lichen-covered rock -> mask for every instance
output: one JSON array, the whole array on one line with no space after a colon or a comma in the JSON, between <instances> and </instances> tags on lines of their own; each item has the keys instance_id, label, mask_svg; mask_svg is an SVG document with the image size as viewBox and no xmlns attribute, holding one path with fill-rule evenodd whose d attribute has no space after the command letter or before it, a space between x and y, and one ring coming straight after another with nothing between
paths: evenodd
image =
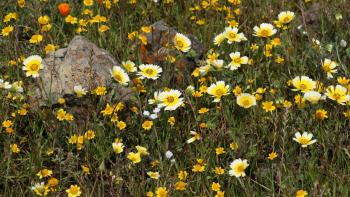
<instances>
[{"instance_id":1,"label":"lichen-covered rock","mask_svg":"<svg viewBox=\"0 0 350 197\"><path fill-rule=\"evenodd\" d=\"M40 73L40 79L37 84L38 85L28 88L32 95L32 102L37 102L35 104L39 106L51 104L55 104L59 98L68 95L74 95L74 86L80 85L87 90L92 90L99 86L104 86L109 87L112 82L110 71L114 65L118 65L118 63L109 52L100 48L82 36L77 36L72 39L67 48L60 49L51 53L46 57L44 59L44 68ZM120 94L125 94L129 91L126 87L117 86L116 89Z\"/></svg>"}]
</instances>

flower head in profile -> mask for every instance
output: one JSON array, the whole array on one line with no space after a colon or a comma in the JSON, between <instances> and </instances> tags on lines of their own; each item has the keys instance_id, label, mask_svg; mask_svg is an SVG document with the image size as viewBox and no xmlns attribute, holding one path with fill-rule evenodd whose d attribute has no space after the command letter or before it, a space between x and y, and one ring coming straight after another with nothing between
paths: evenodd
<instances>
[{"instance_id":1,"label":"flower head in profile","mask_svg":"<svg viewBox=\"0 0 350 197\"><path fill-rule=\"evenodd\" d=\"M235 159L230 165L229 175L232 176L239 177L243 177L247 174L245 174L245 170L249 165L247 161L247 160L243 159L245 160L239 159Z\"/></svg>"},{"instance_id":2,"label":"flower head in profile","mask_svg":"<svg viewBox=\"0 0 350 197\"><path fill-rule=\"evenodd\" d=\"M263 23L259 26L260 27L256 26L252 29L254 30L254 34L253 35L258 37L262 37L266 38L271 36L275 34L277 31L272 24L267 23Z\"/></svg>"},{"instance_id":3,"label":"flower head in profile","mask_svg":"<svg viewBox=\"0 0 350 197\"><path fill-rule=\"evenodd\" d=\"M28 77L32 76L33 78L37 78L39 75L39 71L44 68L43 64L42 60L43 61L41 57L37 55L33 55L26 58L23 62L24 66L22 68L25 72L26 70L26 76Z\"/></svg>"},{"instance_id":4,"label":"flower head in profile","mask_svg":"<svg viewBox=\"0 0 350 197\"><path fill-rule=\"evenodd\" d=\"M137 70L137 69L134 62L133 62L129 60L128 59L125 63L123 60L122 65L127 71L128 72L136 72Z\"/></svg>"},{"instance_id":5,"label":"flower head in profile","mask_svg":"<svg viewBox=\"0 0 350 197\"><path fill-rule=\"evenodd\" d=\"M111 72L112 78L116 81L122 85L127 85L130 80L130 79L127 73L119 66L113 66L113 68Z\"/></svg>"},{"instance_id":6,"label":"flower head in profile","mask_svg":"<svg viewBox=\"0 0 350 197\"><path fill-rule=\"evenodd\" d=\"M335 88L332 84L332 86L330 86L326 89L326 93L325 93L328 98L335 101L340 104L343 105L347 102L350 101L350 95L348 94L348 90L344 87L340 85L336 85Z\"/></svg>"},{"instance_id":7,"label":"flower head in profile","mask_svg":"<svg viewBox=\"0 0 350 197\"><path fill-rule=\"evenodd\" d=\"M327 74L327 78L333 78L333 74L336 73L337 73L337 68L336 70L337 64L337 63L331 60L326 58L323 62L322 67L323 71Z\"/></svg>"},{"instance_id":8,"label":"flower head in profile","mask_svg":"<svg viewBox=\"0 0 350 197\"><path fill-rule=\"evenodd\" d=\"M243 93L237 96L237 104L242 107L245 108L249 108L256 105L256 97L250 94L246 93Z\"/></svg>"},{"instance_id":9,"label":"flower head in profile","mask_svg":"<svg viewBox=\"0 0 350 197\"><path fill-rule=\"evenodd\" d=\"M140 163L141 161L141 154L139 152L135 153L134 152L130 152L127 156L127 157L133 164Z\"/></svg>"},{"instance_id":10,"label":"flower head in profile","mask_svg":"<svg viewBox=\"0 0 350 197\"><path fill-rule=\"evenodd\" d=\"M155 80L159 78L160 74L163 71L162 68L156 65L150 64L143 64L139 66L140 71L136 74L139 75L141 79L148 78L146 79L151 79Z\"/></svg>"},{"instance_id":11,"label":"flower head in profile","mask_svg":"<svg viewBox=\"0 0 350 197\"><path fill-rule=\"evenodd\" d=\"M74 86L74 93L75 93L77 97L81 97L85 95L86 95L87 92L84 87L83 89L81 85L77 85L79 86Z\"/></svg>"},{"instance_id":12,"label":"flower head in profile","mask_svg":"<svg viewBox=\"0 0 350 197\"><path fill-rule=\"evenodd\" d=\"M248 57L246 56L242 56L241 58L240 52L233 52L235 53L230 53L231 62L230 63L227 67L231 70L236 70L243 64L247 64L248 62Z\"/></svg>"},{"instance_id":13,"label":"flower head in profile","mask_svg":"<svg viewBox=\"0 0 350 197\"><path fill-rule=\"evenodd\" d=\"M79 197L81 194L80 187L76 185L71 185L69 189L66 190L66 192L68 195L68 197Z\"/></svg>"},{"instance_id":14,"label":"flower head in profile","mask_svg":"<svg viewBox=\"0 0 350 197\"><path fill-rule=\"evenodd\" d=\"M226 85L224 81L217 81L216 83L209 85L211 86L207 89L207 93L215 98L213 102L219 102L221 101L221 97L229 94L230 90L230 89L229 85Z\"/></svg>"},{"instance_id":15,"label":"flower head in profile","mask_svg":"<svg viewBox=\"0 0 350 197\"><path fill-rule=\"evenodd\" d=\"M183 34L179 33L176 33L176 34L173 41L176 49L183 52L188 52L191 48L191 40Z\"/></svg>"},{"instance_id":16,"label":"flower head in profile","mask_svg":"<svg viewBox=\"0 0 350 197\"><path fill-rule=\"evenodd\" d=\"M165 107L164 110L171 110L171 111L176 109L183 104L183 98L180 98L181 94L182 93L178 90L173 90L173 89L159 93L159 98L160 104L157 106L161 107Z\"/></svg>"},{"instance_id":17,"label":"flower head in profile","mask_svg":"<svg viewBox=\"0 0 350 197\"><path fill-rule=\"evenodd\" d=\"M159 176L159 172L154 172L151 171L147 172L147 174L150 178L155 179L159 179L160 175Z\"/></svg>"},{"instance_id":18,"label":"flower head in profile","mask_svg":"<svg viewBox=\"0 0 350 197\"><path fill-rule=\"evenodd\" d=\"M43 182L39 183L33 184L35 185L31 187L31 191L32 190L34 191L36 195L41 196L47 196L50 190L48 185L44 185L46 184Z\"/></svg>"},{"instance_id":19,"label":"flower head in profile","mask_svg":"<svg viewBox=\"0 0 350 197\"><path fill-rule=\"evenodd\" d=\"M224 32L222 33L221 33L216 36L215 37L213 42L215 44L213 45L220 46L223 41L224 41L226 37Z\"/></svg>"},{"instance_id":20,"label":"flower head in profile","mask_svg":"<svg viewBox=\"0 0 350 197\"><path fill-rule=\"evenodd\" d=\"M300 132L296 132L298 133L295 133L295 138L294 136L293 140L299 143L304 148L316 142L318 140L314 139L312 141L313 135L313 134L307 132L303 132L303 134L300 133Z\"/></svg>"},{"instance_id":21,"label":"flower head in profile","mask_svg":"<svg viewBox=\"0 0 350 197\"><path fill-rule=\"evenodd\" d=\"M317 103L320 101L318 100L324 99L322 95L323 94L318 93L320 92L314 91L308 91L304 93L304 99L312 103L313 104Z\"/></svg>"},{"instance_id":22,"label":"flower head in profile","mask_svg":"<svg viewBox=\"0 0 350 197\"><path fill-rule=\"evenodd\" d=\"M112 143L112 147L115 153L118 154L122 153L124 151L124 147L125 147L123 143L122 143L120 139L118 139L118 138L114 140L116 141Z\"/></svg>"},{"instance_id":23,"label":"flower head in profile","mask_svg":"<svg viewBox=\"0 0 350 197\"><path fill-rule=\"evenodd\" d=\"M296 76L292 81L292 85L296 88L292 90L298 91L299 89L301 92L305 92L313 90L316 88L316 82L314 81L310 78L306 76Z\"/></svg>"},{"instance_id":24,"label":"flower head in profile","mask_svg":"<svg viewBox=\"0 0 350 197\"><path fill-rule=\"evenodd\" d=\"M288 11L284 11L280 13L279 13L278 17L278 21L284 24L288 24L289 23L293 20L295 16L294 12Z\"/></svg>"}]
</instances>

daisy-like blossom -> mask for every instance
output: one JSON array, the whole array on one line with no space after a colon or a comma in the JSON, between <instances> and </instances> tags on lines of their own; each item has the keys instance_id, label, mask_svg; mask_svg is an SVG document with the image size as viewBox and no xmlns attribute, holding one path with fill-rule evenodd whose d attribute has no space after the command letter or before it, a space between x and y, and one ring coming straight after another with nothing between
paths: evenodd
<instances>
[{"instance_id":1,"label":"daisy-like blossom","mask_svg":"<svg viewBox=\"0 0 350 197\"><path fill-rule=\"evenodd\" d=\"M113 66L111 73L113 79L122 85L127 85L130 80L130 79L127 73L119 66Z\"/></svg>"},{"instance_id":2,"label":"daisy-like blossom","mask_svg":"<svg viewBox=\"0 0 350 197\"><path fill-rule=\"evenodd\" d=\"M253 28L254 32L254 34L253 35L258 37L262 37L266 38L271 36L275 34L277 31L272 24L267 23L263 23L258 26L260 27L256 26Z\"/></svg>"},{"instance_id":3,"label":"daisy-like blossom","mask_svg":"<svg viewBox=\"0 0 350 197\"><path fill-rule=\"evenodd\" d=\"M81 195L80 187L76 185L71 185L69 189L66 190L66 192L68 195L68 197L77 197Z\"/></svg>"},{"instance_id":4,"label":"daisy-like blossom","mask_svg":"<svg viewBox=\"0 0 350 197\"><path fill-rule=\"evenodd\" d=\"M234 27L226 27L224 32L225 38L229 41L226 41L230 44L232 44L234 42L239 42L247 40L243 33L238 33L238 29Z\"/></svg>"},{"instance_id":5,"label":"daisy-like blossom","mask_svg":"<svg viewBox=\"0 0 350 197\"><path fill-rule=\"evenodd\" d=\"M137 75L139 75L141 79L148 78L146 79L151 79L155 80L159 78L160 74L161 73L163 72L162 68L156 65L150 64L143 64L139 66L140 72L137 73Z\"/></svg>"},{"instance_id":6,"label":"daisy-like blossom","mask_svg":"<svg viewBox=\"0 0 350 197\"><path fill-rule=\"evenodd\" d=\"M314 81L310 78L306 76L296 76L292 81L292 85L295 87L294 91L298 91L305 92L313 90L316 88L316 82Z\"/></svg>"},{"instance_id":7,"label":"daisy-like blossom","mask_svg":"<svg viewBox=\"0 0 350 197\"><path fill-rule=\"evenodd\" d=\"M279 13L278 17L278 21L284 24L288 24L289 23L293 20L295 16L294 12L288 11L284 11L280 13Z\"/></svg>"},{"instance_id":8,"label":"daisy-like blossom","mask_svg":"<svg viewBox=\"0 0 350 197\"><path fill-rule=\"evenodd\" d=\"M164 110L171 110L169 111L175 110L180 106L183 104L183 98L180 98L181 94L182 93L178 90L175 90L171 89L172 90L162 92L159 94L159 98L160 104L157 105L160 107L165 107Z\"/></svg>"},{"instance_id":9,"label":"daisy-like blossom","mask_svg":"<svg viewBox=\"0 0 350 197\"><path fill-rule=\"evenodd\" d=\"M322 94L318 93L320 92L314 91L308 91L304 93L304 99L314 104L319 102L319 100L323 99Z\"/></svg>"},{"instance_id":10,"label":"daisy-like blossom","mask_svg":"<svg viewBox=\"0 0 350 197\"><path fill-rule=\"evenodd\" d=\"M43 61L41 57L37 55L33 55L26 58L23 62L24 66L22 68L25 72L26 70L26 76L28 77L33 76L31 77L35 78L39 77L39 71L44 68Z\"/></svg>"},{"instance_id":11,"label":"daisy-like blossom","mask_svg":"<svg viewBox=\"0 0 350 197\"><path fill-rule=\"evenodd\" d=\"M112 143L112 147L115 153L118 154L122 153L124 149L124 144L122 142L118 141Z\"/></svg>"},{"instance_id":12,"label":"daisy-like blossom","mask_svg":"<svg viewBox=\"0 0 350 197\"><path fill-rule=\"evenodd\" d=\"M216 83L209 85L211 86L207 89L207 93L215 98L213 102L219 102L221 101L221 97L229 94L230 90L230 89L229 85L226 85L224 81L217 81Z\"/></svg>"},{"instance_id":13,"label":"daisy-like blossom","mask_svg":"<svg viewBox=\"0 0 350 197\"><path fill-rule=\"evenodd\" d=\"M337 63L331 60L326 58L323 62L322 67L323 71L327 74L327 78L333 78L333 74L336 73L337 73L337 68L336 70L337 64Z\"/></svg>"},{"instance_id":14,"label":"daisy-like blossom","mask_svg":"<svg viewBox=\"0 0 350 197\"><path fill-rule=\"evenodd\" d=\"M176 49L183 52L188 52L191 48L191 40L183 34L179 33L176 33L176 34L173 41Z\"/></svg>"},{"instance_id":15,"label":"daisy-like blossom","mask_svg":"<svg viewBox=\"0 0 350 197\"><path fill-rule=\"evenodd\" d=\"M245 108L249 108L256 105L256 97L250 94L246 93L243 93L237 96L237 104L242 107Z\"/></svg>"},{"instance_id":16,"label":"daisy-like blossom","mask_svg":"<svg viewBox=\"0 0 350 197\"><path fill-rule=\"evenodd\" d=\"M312 141L313 135L313 134L307 132L303 132L302 135L300 132L296 132L298 133L295 133L295 138L294 136L293 140L299 143L304 148L316 142L318 140L314 139Z\"/></svg>"},{"instance_id":17,"label":"daisy-like blossom","mask_svg":"<svg viewBox=\"0 0 350 197\"><path fill-rule=\"evenodd\" d=\"M248 62L248 57L246 56L242 56L242 58L240 52L233 52L235 53L230 53L231 62L230 63L227 67L231 70L236 70L243 64L247 64Z\"/></svg>"},{"instance_id":18,"label":"daisy-like blossom","mask_svg":"<svg viewBox=\"0 0 350 197\"><path fill-rule=\"evenodd\" d=\"M344 87L340 85L336 85L335 88L332 84L332 86L330 86L326 89L326 93L325 94L329 99L333 100L342 105L345 105L346 102L350 101L350 94L349 96L347 88Z\"/></svg>"},{"instance_id":19,"label":"daisy-like blossom","mask_svg":"<svg viewBox=\"0 0 350 197\"><path fill-rule=\"evenodd\" d=\"M243 159L235 159L230 165L229 175L232 176L239 177L243 177L247 174L245 174L245 170L249 165L246 159L242 160Z\"/></svg>"},{"instance_id":20,"label":"daisy-like blossom","mask_svg":"<svg viewBox=\"0 0 350 197\"><path fill-rule=\"evenodd\" d=\"M159 179L160 175L159 176L159 172L154 172L151 171L147 172L147 174L150 178L155 179Z\"/></svg>"}]
</instances>

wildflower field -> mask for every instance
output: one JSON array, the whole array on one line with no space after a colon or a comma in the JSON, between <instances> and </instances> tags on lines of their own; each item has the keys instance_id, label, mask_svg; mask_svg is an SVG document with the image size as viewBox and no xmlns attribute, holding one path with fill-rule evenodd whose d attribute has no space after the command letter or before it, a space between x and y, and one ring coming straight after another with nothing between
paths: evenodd
<instances>
[{"instance_id":1,"label":"wildflower field","mask_svg":"<svg viewBox=\"0 0 350 197\"><path fill-rule=\"evenodd\" d=\"M213 197L258 196L316 196L350 197L350 47L350 0L80 0L0 0L0 196L70 196L156 197L175 196ZM106 55L97 62L78 57L86 50L79 51L81 46L91 46L97 55ZM94 71L94 77L79 73L78 60ZM62 75L62 80L54 83L52 79ZM52 64L51 58L62 61ZM108 57L114 63L107 65Z\"/></svg>"}]
</instances>

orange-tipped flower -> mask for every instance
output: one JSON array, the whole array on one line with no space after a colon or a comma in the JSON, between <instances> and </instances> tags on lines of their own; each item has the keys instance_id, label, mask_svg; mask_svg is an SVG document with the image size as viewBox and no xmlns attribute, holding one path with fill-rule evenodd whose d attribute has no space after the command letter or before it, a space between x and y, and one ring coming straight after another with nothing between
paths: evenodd
<instances>
[{"instance_id":1,"label":"orange-tipped flower","mask_svg":"<svg viewBox=\"0 0 350 197\"><path fill-rule=\"evenodd\" d=\"M58 7L58 9L61 15L64 17L68 16L70 12L70 5L67 3L60 3Z\"/></svg>"}]
</instances>

